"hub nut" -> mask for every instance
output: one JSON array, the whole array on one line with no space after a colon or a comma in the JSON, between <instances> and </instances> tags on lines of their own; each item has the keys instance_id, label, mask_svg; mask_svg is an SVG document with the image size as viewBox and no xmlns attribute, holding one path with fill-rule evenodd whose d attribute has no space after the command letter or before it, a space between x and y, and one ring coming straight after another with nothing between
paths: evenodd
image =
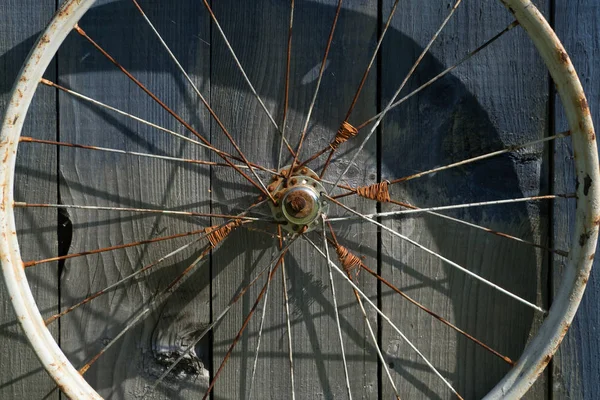
<instances>
[{"instance_id":1,"label":"hub nut","mask_svg":"<svg viewBox=\"0 0 600 400\"><path fill-rule=\"evenodd\" d=\"M278 199L277 205L269 202L274 218L281 223L282 228L290 232L296 233L306 227L306 231L310 231L317 227L320 216L327 212L328 205L322 198L321 193L325 191L316 174L308 168L305 167L291 176L289 181L290 185L286 187L284 180L278 182L272 185L277 187L270 190L276 200ZM288 168L281 169L280 174L284 176L288 174Z\"/></svg>"}]
</instances>

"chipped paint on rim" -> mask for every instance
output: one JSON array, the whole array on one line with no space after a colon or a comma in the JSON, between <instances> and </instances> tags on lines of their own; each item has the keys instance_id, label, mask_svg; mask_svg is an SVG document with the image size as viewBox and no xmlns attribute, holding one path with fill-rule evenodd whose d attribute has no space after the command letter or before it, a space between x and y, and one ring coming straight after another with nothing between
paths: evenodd
<instances>
[{"instance_id":1,"label":"chipped paint on rim","mask_svg":"<svg viewBox=\"0 0 600 400\"><path fill-rule=\"evenodd\" d=\"M29 106L42 76L64 39L72 29L74 25L93 4L96 0L69 0L62 5L51 22L38 40L21 71L12 93L11 100L6 109L0 137L0 156L2 160L0 171L0 179L2 191L2 197L0 201L0 256L5 282L19 322L36 354L61 391L72 399L101 399L94 389L89 385L71 364L57 344L46 326L35 302L28 284L20 254L15 225L13 206L14 173L17 148L22 127Z\"/></svg>"}]
</instances>

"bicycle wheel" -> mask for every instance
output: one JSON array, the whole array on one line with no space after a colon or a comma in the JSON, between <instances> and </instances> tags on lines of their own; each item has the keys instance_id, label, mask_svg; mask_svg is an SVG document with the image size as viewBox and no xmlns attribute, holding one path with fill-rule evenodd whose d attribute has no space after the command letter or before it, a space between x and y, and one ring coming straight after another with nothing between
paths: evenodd
<instances>
[{"instance_id":1,"label":"bicycle wheel","mask_svg":"<svg viewBox=\"0 0 600 400\"><path fill-rule=\"evenodd\" d=\"M19 320L31 345L60 390L71 398L132 397L276 398L351 397L519 398L534 384L554 354L578 307L594 259L598 229L598 159L593 127L583 90L566 52L540 12L526 0L504 0L493 5L466 5L459 0L447 5L392 1L378 5L333 2L258 4L183 2L177 6L138 1L100 3L90 0L67 0L38 40L16 82L1 131L3 197L0 212L0 249L4 278ZM16 177L17 151L29 145L49 149L47 165L25 165L56 184L56 193L39 193ZM57 131L23 133L25 120L36 91L57 92ZM57 269L57 309L39 306L27 270L53 267ZM59 242L32 253L47 255L36 259L22 252L26 229L16 223L27 217L41 230L57 232ZM549 71L570 125L559 133L538 114L546 110ZM569 226L546 245L547 218L556 208L576 215ZM560 172L546 166L554 142L571 144L573 156ZM550 305L546 276L549 262L566 265ZM457 22L488 12L498 13L493 22L475 27ZM458 46L460 25L477 31L464 47ZM502 42L520 58L490 56ZM492 97L501 86L515 92L515 98ZM58 73L52 78L46 72L58 52ZM558 186L550 173L571 178Z\"/></svg>"}]
</instances>

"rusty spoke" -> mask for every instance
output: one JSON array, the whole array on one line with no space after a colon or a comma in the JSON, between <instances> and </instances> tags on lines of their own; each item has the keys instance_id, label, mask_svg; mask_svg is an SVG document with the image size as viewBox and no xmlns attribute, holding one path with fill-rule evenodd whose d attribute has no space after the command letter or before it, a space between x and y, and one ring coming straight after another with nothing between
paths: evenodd
<instances>
[{"instance_id":1,"label":"rusty spoke","mask_svg":"<svg viewBox=\"0 0 600 400\"><path fill-rule=\"evenodd\" d=\"M359 84L350 106L347 112L342 125L349 124L348 121L354 109L371 69L378 55L381 45L389 27L396 11L399 1L400 0L395 0L387 20L372 56ZM333 155L337 149L337 146L357 134L358 130L348 130L340 129L331 145L329 155L321 171L320 176L323 177L332 159ZM352 134L351 136L344 136L344 132L348 132Z\"/></svg>"},{"instance_id":2,"label":"rusty spoke","mask_svg":"<svg viewBox=\"0 0 600 400\"><path fill-rule=\"evenodd\" d=\"M203 330L184 350L180 356L175 360L171 364L145 393L153 391L167 376L186 356L208 332L210 332L228 313L231 309L258 280L264 273L272 271L272 262L260 271L251 282L239 291L232 299L229 303L210 325ZM279 254L274 259L275 261L282 256L283 256L295 239L292 239L284 248L280 249Z\"/></svg>"},{"instance_id":3,"label":"rusty spoke","mask_svg":"<svg viewBox=\"0 0 600 400\"><path fill-rule=\"evenodd\" d=\"M155 27L143 11L136 0L132 0L135 6L156 36L171 58L191 86L211 115L215 120L234 147L238 153L250 170L262 188L264 193L270 196L270 195L264 183L253 168L252 168L250 163L233 138L224 126L206 99L201 93L193 81L173 53ZM258 98L260 103L264 106L263 102L257 95L249 81L248 82L251 88ZM265 110L272 120L272 119L265 106ZM247 78L245 74L243 75ZM273 201L276 201L272 198Z\"/></svg>"},{"instance_id":4,"label":"rusty spoke","mask_svg":"<svg viewBox=\"0 0 600 400\"><path fill-rule=\"evenodd\" d=\"M286 146L291 155L294 156L294 152L284 135L283 129L278 126L271 113L267 108L264 102L254 87L246 73L233 48L218 21L208 1L207 0L203 0L204 4L227 47L244 79L254 96L257 100L273 125L278 132L280 133L282 141Z\"/></svg>"},{"instance_id":5,"label":"rusty spoke","mask_svg":"<svg viewBox=\"0 0 600 400\"><path fill-rule=\"evenodd\" d=\"M384 357L382 351L368 317L362 301L357 291L353 290L357 303L361 310L370 335L380 361L384 369L389 382L395 394L397 400L401 400L396 386L389 370L389 366ZM326 222L332 238L331 240L326 237L326 228L324 224L323 229L323 233L325 236L325 247L327 247L327 241L331 242L336 249L340 263L343 265L345 260L340 255L341 253L337 250L340 246L335 233L331 224L324 217L324 222ZM353 281L353 276L350 269L346 268L345 267L348 278Z\"/></svg>"},{"instance_id":6,"label":"rusty spoke","mask_svg":"<svg viewBox=\"0 0 600 400\"><path fill-rule=\"evenodd\" d=\"M547 314L547 311L541 307L511 292L480 276L455 262L454 262L419 243L383 224L367 216L362 214L343 204L329 196L326 196L327 199L348 211L358 216L362 219L371 223L379 227L393 235L403 240L446 263L493 289L545 315Z\"/></svg>"},{"instance_id":7,"label":"rusty spoke","mask_svg":"<svg viewBox=\"0 0 600 400\"><path fill-rule=\"evenodd\" d=\"M127 212L140 213L152 213L196 217L205 217L222 218L249 221L272 221L272 219L233 215L186 211L162 209L152 209L128 207L97 206L85 205L63 204L30 203L21 202L14 202L14 207L31 208L47 208L70 209L82 209L87 210L110 211Z\"/></svg>"},{"instance_id":8,"label":"rusty spoke","mask_svg":"<svg viewBox=\"0 0 600 400\"><path fill-rule=\"evenodd\" d=\"M366 144L377 128L385 115L391 108L396 99L404 88L406 84L425 56L429 51L431 47L438 37L441 32L450 20L461 3L462 0L456 0L454 6L450 9L449 13L435 33L421 53L406 75L399 87L394 94L392 98L384 110L377 119L364 139L354 154L344 171L340 174L335 182L333 190L335 190L335 186L340 182L354 163ZM332 195L332 190L327 193Z\"/></svg>"},{"instance_id":9,"label":"rusty spoke","mask_svg":"<svg viewBox=\"0 0 600 400\"><path fill-rule=\"evenodd\" d=\"M105 57L128 77L133 82L174 118L206 145L214 148L207 139L201 135L189 124L163 102L152 92L145 86L126 69L121 65L105 50L88 35L79 25L75 25L74 30L83 37ZM270 194L260 179L258 179L259 183L256 182L234 164L225 156L217 150L216 153L227 163L254 186L273 201ZM205 102L205 105L221 129L232 143L242 158L245 163L249 166L251 171L255 174L253 169L229 133L218 118L212 109Z\"/></svg>"},{"instance_id":10,"label":"rusty spoke","mask_svg":"<svg viewBox=\"0 0 600 400\"><path fill-rule=\"evenodd\" d=\"M459 328L444 318L435 313L409 296L371 269L358 257L354 256L358 261L360 270L364 270L387 286L412 304L416 306L441 322L467 338L512 366L515 363L508 357L503 355L489 346ZM347 251L338 241L332 226L328 222L330 233L332 238L327 240L335 247L339 254ZM348 269L347 273L350 279L353 279ZM339 261L344 265L343 264L342 260ZM338 250L340 247L342 250Z\"/></svg>"},{"instance_id":11,"label":"rusty spoke","mask_svg":"<svg viewBox=\"0 0 600 400\"><path fill-rule=\"evenodd\" d=\"M435 375L439 377L448 388L461 400L464 400L449 382L429 360L418 349L391 320L388 316L379 309L368 296L364 294L356 284L347 276L345 272L332 261L328 259L328 264L339 274L343 277L346 282L378 313L411 348L427 365ZM312 240L305 236L302 237L326 260L326 256L324 253Z\"/></svg>"},{"instance_id":12,"label":"rusty spoke","mask_svg":"<svg viewBox=\"0 0 600 400\"><path fill-rule=\"evenodd\" d=\"M136 121L164 132L183 140L208 149L220 156L239 161L243 161L240 157L232 155L226 152L219 150L212 146L185 136L173 131L143 119L97 100L84 95L71 89L64 87L47 79L43 79L39 82L47 86L53 87L82 100L132 119ZM251 163L252 168L273 174L277 174L277 172L257 164ZM235 165L240 169L249 167L246 166ZM231 166L228 162L226 165Z\"/></svg>"},{"instance_id":13,"label":"rusty spoke","mask_svg":"<svg viewBox=\"0 0 600 400\"><path fill-rule=\"evenodd\" d=\"M472 51L470 52L456 63L432 78L428 81L399 100L394 102L391 105L390 110L398 106L434 83L451 72L459 66L470 59L484 49L494 42L506 33L519 25L518 21L514 21L505 28L490 39ZM385 110L374 116L357 126L357 129L360 130L381 117L386 114L389 110Z\"/></svg>"},{"instance_id":14,"label":"rusty spoke","mask_svg":"<svg viewBox=\"0 0 600 400\"><path fill-rule=\"evenodd\" d=\"M290 169L292 173L295 167L298 162L298 158L307 132L310 120L316 102L327 60L333 39L335 30L341 10L343 0L338 0L336 12L330 31L324 55L321 64L315 90L308 110L306 119L296 151Z\"/></svg>"},{"instance_id":15,"label":"rusty spoke","mask_svg":"<svg viewBox=\"0 0 600 400\"><path fill-rule=\"evenodd\" d=\"M143 245L181 238L205 233L205 228L193 231L155 238L151 239L133 242L91 250L84 251L77 253L43 259L24 262L23 265L26 268L45 263L64 260L111 251L123 249Z\"/></svg>"},{"instance_id":16,"label":"rusty spoke","mask_svg":"<svg viewBox=\"0 0 600 400\"><path fill-rule=\"evenodd\" d=\"M288 36L286 58L286 67L284 91L283 120L281 130L281 141L278 156L277 171L281 168L282 164L283 144L284 146L285 134L287 125L287 121L289 104L289 89L290 83L291 61L292 39L294 16L295 0L290 0L290 15L288 32ZM295 153L286 141L285 142L292 157L295 157Z\"/></svg>"},{"instance_id":17,"label":"rusty spoke","mask_svg":"<svg viewBox=\"0 0 600 400\"><path fill-rule=\"evenodd\" d=\"M229 348L202 399L202 400L206 400L212 391L224 367L232 353L235 347L242 335L261 300L267 290L274 275L281 263L282 257L291 245L300 235L295 235L286 246L275 258L273 258L269 264L269 273L266 281L249 312L243 322L241 327Z\"/></svg>"}]
</instances>

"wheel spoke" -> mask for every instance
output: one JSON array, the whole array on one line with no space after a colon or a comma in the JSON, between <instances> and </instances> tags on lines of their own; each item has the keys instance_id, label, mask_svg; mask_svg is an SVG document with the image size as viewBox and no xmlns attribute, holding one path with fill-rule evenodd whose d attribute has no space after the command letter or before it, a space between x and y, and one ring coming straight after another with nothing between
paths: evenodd
<instances>
[{"instance_id":1,"label":"wheel spoke","mask_svg":"<svg viewBox=\"0 0 600 400\"><path fill-rule=\"evenodd\" d=\"M206 400L214 387L218 378L235 347L241 337L267 289L276 271L280 264L281 257L299 236L300 235L295 235L290 241L284 250L280 251L280 254L271 260L269 264L269 273L267 281L261 290L248 314L243 322L242 326L231 344L208 388L202 400Z\"/></svg>"},{"instance_id":2,"label":"wheel spoke","mask_svg":"<svg viewBox=\"0 0 600 400\"><path fill-rule=\"evenodd\" d=\"M286 323L288 343L288 355L290 371L291 395L291 399L295 400L295 390L294 371L292 339L291 324L290 312L289 307L289 301L287 289L287 280L285 270L285 259L283 256L281 260L282 281L282 285L284 298L284 302L286 317ZM279 241L279 245L280 249L283 249L282 231L281 226L278 226Z\"/></svg>"},{"instance_id":3,"label":"wheel spoke","mask_svg":"<svg viewBox=\"0 0 600 400\"><path fill-rule=\"evenodd\" d=\"M234 305L240 300L250 287L252 287L265 272L271 271L272 262L259 272L256 277L237 294L233 298L225 308L210 325L203 330L184 350L180 356L171 363L171 364L146 392L153 391L167 376L186 356L199 342L202 338L216 326L227 314ZM292 239L279 253L274 259L280 258L284 254L295 239Z\"/></svg>"},{"instance_id":4,"label":"wheel spoke","mask_svg":"<svg viewBox=\"0 0 600 400\"><path fill-rule=\"evenodd\" d=\"M533 309L547 315L547 311L540 307L522 298L503 288L480 276L460 265L437 253L421 244L378 222L356 211L334 199L329 196L325 196L331 201L350 212L371 223L406 241L414 246L419 248L424 251L457 269L477 280L494 289ZM405 210L409 212L413 210Z\"/></svg>"},{"instance_id":5,"label":"wheel spoke","mask_svg":"<svg viewBox=\"0 0 600 400\"><path fill-rule=\"evenodd\" d=\"M215 120L243 160L259 183L263 190L263 193L268 195L274 201L266 187L259 176L257 174L238 145L219 119L214 111L188 74L182 66L162 37L141 8L136 0L131 0L134 4L157 38L175 64L191 86L213 118ZM254 88L250 85L263 107L264 105L254 90ZM218 24L215 19L216 26L218 26ZM272 118L269 113L269 117ZM245 74L243 75L247 78Z\"/></svg>"},{"instance_id":6,"label":"wheel spoke","mask_svg":"<svg viewBox=\"0 0 600 400\"><path fill-rule=\"evenodd\" d=\"M24 262L23 265L26 268L32 267L41 264L51 262L64 260L79 257L111 251L144 245L169 240L206 233L206 229L200 229L198 230L166 236L145 240L107 247L70 254L43 259Z\"/></svg>"},{"instance_id":7,"label":"wheel spoke","mask_svg":"<svg viewBox=\"0 0 600 400\"><path fill-rule=\"evenodd\" d=\"M294 152L288 142L284 137L283 132L277 124L272 115L269 111L261 98L252 84L243 67L219 23L214 13L207 0L203 0L203 2L212 19L234 60L245 81L267 115L270 121L280 134L283 142L285 143L291 155L294 156Z\"/></svg>"},{"instance_id":8,"label":"wheel spoke","mask_svg":"<svg viewBox=\"0 0 600 400\"><path fill-rule=\"evenodd\" d=\"M525 197L509 199L485 201L481 202L467 203L452 205L423 208L417 208L417 207L408 209L359 215L354 217L348 216L333 217L328 219L331 222L335 222L356 219L360 219L365 217L370 218L381 218L409 214L426 213L434 211L439 211L477 207L485 206L509 204L524 202L546 200L561 198L575 198L577 194L557 194L553 195L545 195ZM329 197L331 200L345 208L347 207L332 197ZM402 204L406 207L406 202Z\"/></svg>"},{"instance_id":9,"label":"wheel spoke","mask_svg":"<svg viewBox=\"0 0 600 400\"><path fill-rule=\"evenodd\" d=\"M148 158L161 159L171 161L211 166L230 167L228 164L194 159L182 158L138 152L122 150L118 149L87 145L39 139L28 137L20 137L18 141L25 143L32 143L52 145L64 147L68 147L82 149L98 151L121 154ZM245 165L235 165L239 168L244 169L249 168Z\"/></svg>"},{"instance_id":10,"label":"wheel spoke","mask_svg":"<svg viewBox=\"0 0 600 400\"><path fill-rule=\"evenodd\" d=\"M515 146L509 146L501 150L496 151L457 162L425 171L392 180L389 184L394 184L410 180L431 174L472 163L478 161L490 158L511 152L514 152L518 150L560 138L566 137L570 135L570 131L566 131L561 133Z\"/></svg>"},{"instance_id":11,"label":"wheel spoke","mask_svg":"<svg viewBox=\"0 0 600 400\"><path fill-rule=\"evenodd\" d=\"M278 156L277 170L281 169L282 163L283 145L286 144L291 155L295 158L295 154L285 139L285 134L287 126L287 122L289 103L289 89L290 83L291 61L292 39L294 16L295 0L290 0L290 15L288 32L288 36L286 60L286 70L284 90L283 122L281 128L281 139Z\"/></svg>"},{"instance_id":12,"label":"wheel spoke","mask_svg":"<svg viewBox=\"0 0 600 400\"><path fill-rule=\"evenodd\" d=\"M334 184L334 188L328 192L328 195L332 193L332 190L335 190L335 186L341 181L357 158L360 153L381 122L386 113L391 109L394 102L422 60L429 51L429 50L439 35L456 11L462 0L456 0L454 5L447 16L421 53L405 77L389 103L377 119L371 129L355 152L354 155L342 173L338 177Z\"/></svg>"},{"instance_id":13,"label":"wheel spoke","mask_svg":"<svg viewBox=\"0 0 600 400\"><path fill-rule=\"evenodd\" d=\"M56 320L84 305L116 288L140 275L166 260L197 243L204 238L200 238L179 247L162 257L145 266L131 274L108 286L98 291L75 304L68 307L59 313L52 315L44 321L47 326Z\"/></svg>"},{"instance_id":14,"label":"wheel spoke","mask_svg":"<svg viewBox=\"0 0 600 400\"><path fill-rule=\"evenodd\" d=\"M564 257L568 256L568 252L559 249L555 249L530 241L502 232L457 218L453 217L433 211L431 208L427 209L417 207L407 203L389 200L390 203L396 204L414 211L411 213L419 212L423 212L430 215L452 221L473 228L521 243L541 249ZM361 218L357 216L346 216L344 217L336 217L328 219L329 222L336 222L348 220L356 220ZM398 213L396 211L382 213L366 214L369 217L387 217L399 214L387 214L390 213ZM507 203L512 203L516 200L523 201L531 201L549 199L545 196L528 197L526 200L514 199ZM488 202L475 204L468 204L468 207L504 204L494 200L493 204ZM557 195L557 197L573 197L570 195ZM461 208L457 206L449 206L455 208ZM435 209L439 210L441 208L437 207ZM338 195L333 198L339 198Z\"/></svg>"},{"instance_id":15,"label":"wheel spoke","mask_svg":"<svg viewBox=\"0 0 600 400\"><path fill-rule=\"evenodd\" d=\"M399 0L395 0L387 20L380 37L377 43L371 59L363 75L353 99L344 119L344 121L348 121L356 104L372 67L376 59L385 36L398 6ZM332 147L328 157L321 171L320 176L323 177L328 167L337 148L338 147Z\"/></svg>"},{"instance_id":16,"label":"wheel spoke","mask_svg":"<svg viewBox=\"0 0 600 400\"><path fill-rule=\"evenodd\" d=\"M360 269L363 269L388 287L411 303L454 330L485 349L500 358L504 361L511 365L515 363L508 357L503 355L454 325L447 320L432 311L406 294L367 266L361 259L357 257L356 260L358 260ZM329 241L336 249L340 253L337 249L342 248L344 252L349 251L339 244L334 231L330 223L328 222L330 232L332 237ZM347 270L350 280L352 277Z\"/></svg>"},{"instance_id":17,"label":"wheel spoke","mask_svg":"<svg viewBox=\"0 0 600 400\"><path fill-rule=\"evenodd\" d=\"M315 90L308 111L304 126L302 130L301 137L297 147L293 161L289 171L293 172L296 164L298 163L298 159L308 128L310 120L316 101L320 87L328 56L333 39L334 33L341 10L343 0L338 0L336 12L330 31L324 55L321 64Z\"/></svg>"},{"instance_id":18,"label":"wheel spoke","mask_svg":"<svg viewBox=\"0 0 600 400\"><path fill-rule=\"evenodd\" d=\"M235 156L223 151L219 150L212 146L185 136L173 131L128 113L119 109L106 104L75 91L62 86L46 79L42 79L40 82L47 86L53 87L73 96L85 101L127 117L146 125L162 131L178 138L203 147L206 148L220 156L230 158L239 161L244 161L239 157ZM274 174L277 172L256 164L251 164L253 168ZM249 167L236 165L240 169ZM231 164L227 163L227 165L231 167Z\"/></svg>"},{"instance_id":19,"label":"wheel spoke","mask_svg":"<svg viewBox=\"0 0 600 400\"><path fill-rule=\"evenodd\" d=\"M459 399L464 400L460 395L452 386L431 363L418 349L400 330L391 320L390 318L377 307L369 297L364 294L353 281L349 279L343 271L333 262L329 259L328 263L332 268L342 276L365 301L371 305L371 306L398 334L418 355L427 365L435 375L437 375L443 382ZM326 259L326 255L320 250L318 246L307 237L303 236L304 239L315 248L315 249L322 257Z\"/></svg>"},{"instance_id":20,"label":"wheel spoke","mask_svg":"<svg viewBox=\"0 0 600 400\"><path fill-rule=\"evenodd\" d=\"M210 142L196 131L191 125L184 120L163 102L153 93L148 89L136 78L113 58L113 57L89 36L85 32L79 25L75 25L74 30L83 37L95 48L129 78L133 82L149 96L166 111L185 127L189 131L197 137L208 146L211 146ZM220 152L216 152L220 157L259 190L268 197L272 197L260 179L258 179L259 183L256 182L240 169L235 166L229 159ZM212 110L209 108L213 117L238 151L246 164L250 167L249 163L245 158L225 128L221 123Z\"/></svg>"},{"instance_id":21,"label":"wheel spoke","mask_svg":"<svg viewBox=\"0 0 600 400\"><path fill-rule=\"evenodd\" d=\"M36 203L14 202L14 207L45 208L72 209L94 210L105 211L132 212L137 213L154 213L172 215L176 215L196 217L207 217L232 219L246 221L263 221L270 222L274 220L270 219L244 216L209 213L206 213L187 211L160 209L149 209L143 208L123 207L101 206L62 204L46 204Z\"/></svg>"},{"instance_id":22,"label":"wheel spoke","mask_svg":"<svg viewBox=\"0 0 600 400\"><path fill-rule=\"evenodd\" d=\"M398 106L446 75L487 47L509 31L519 25L518 21L515 20L505 28L490 39L469 53L455 64L448 68L402 98L391 105L390 109L392 109ZM358 126L357 129L359 130L382 117L388 110L384 110L384 111L374 116Z\"/></svg>"},{"instance_id":23,"label":"wheel spoke","mask_svg":"<svg viewBox=\"0 0 600 400\"><path fill-rule=\"evenodd\" d=\"M376 350L381 364L385 372L389 382L395 394L397 400L401 400L399 394L393 379L389 370L388 364L384 358L376 336L371 325L370 321L368 317L360 296L356 290L353 290L355 297L363 315L365 322L367 326L374 346ZM331 224L328 222L326 222L332 237L332 244L337 248L339 245L336 235ZM349 270L346 270L347 275L350 280L354 280ZM324 244L327 246L327 243ZM325 233L325 227L324 230Z\"/></svg>"},{"instance_id":24,"label":"wheel spoke","mask_svg":"<svg viewBox=\"0 0 600 400\"><path fill-rule=\"evenodd\" d=\"M180 274L163 290L154 297L143 309L138 312L136 316L132 318L118 334L112 339L95 355L79 369L79 373L83 374L113 345L131 329L135 326L152 311L154 307L159 301L163 301L169 298L172 293L183 284L189 276L189 273L196 270L202 260L210 251L212 247L209 244L197 259L193 262Z\"/></svg>"},{"instance_id":25,"label":"wheel spoke","mask_svg":"<svg viewBox=\"0 0 600 400\"><path fill-rule=\"evenodd\" d=\"M514 21L490 39L469 53L455 64L440 73L407 95L392 104L391 109L395 108L434 83L435 82L451 72L465 62L490 45L510 30L519 25L518 21ZM301 167L313 161L330 150L332 148L328 145L303 162L302 161ZM356 127L357 131L359 131L368 125L384 115L386 112L385 110L370 118Z\"/></svg>"},{"instance_id":26,"label":"wheel spoke","mask_svg":"<svg viewBox=\"0 0 600 400\"><path fill-rule=\"evenodd\" d=\"M339 314L332 269L331 268L331 263L327 241L326 234L326 227L325 216L323 216L322 225L323 243L325 250L326 258L328 267L329 279L332 294L334 311L335 318L337 327L344 370L346 382L346 386L348 397L351 400L352 396L350 386L350 381L343 340L343 336L340 323Z\"/></svg>"}]
</instances>

